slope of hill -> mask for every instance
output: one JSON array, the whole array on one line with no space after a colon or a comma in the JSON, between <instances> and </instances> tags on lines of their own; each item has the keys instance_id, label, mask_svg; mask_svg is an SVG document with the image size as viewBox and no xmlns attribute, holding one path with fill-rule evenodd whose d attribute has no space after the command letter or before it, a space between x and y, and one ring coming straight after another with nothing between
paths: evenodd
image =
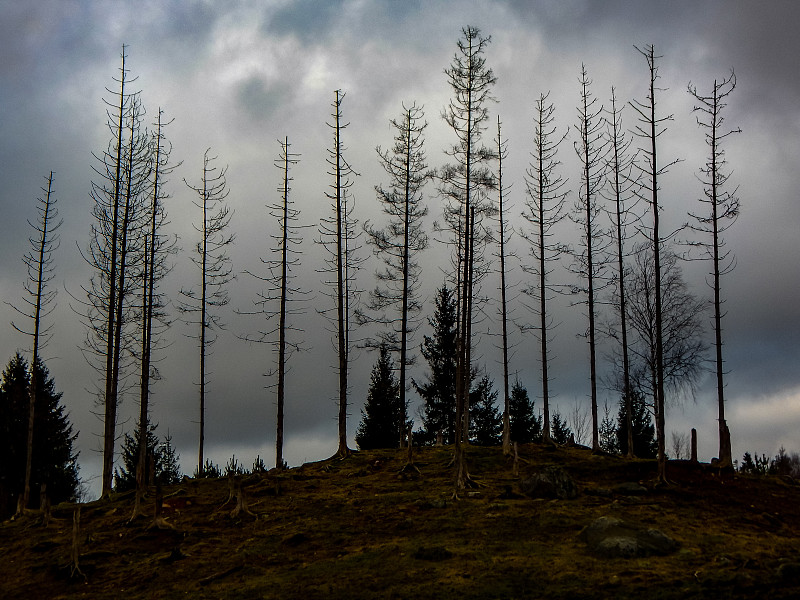
<instances>
[{"instance_id":1,"label":"slope of hill","mask_svg":"<svg viewBox=\"0 0 800 600\"><path fill-rule=\"evenodd\" d=\"M171 528L152 527L153 493L146 502L147 516L129 522L134 501L130 494L81 505L77 552L79 572L73 573L73 505L58 505L46 527L37 512L0 524L0 598L283 598L624 598L645 595L649 598L800 597L800 487L790 480L724 475L705 465L669 462L670 485L654 486L655 462L594 455L584 449L526 445L520 449L519 476L513 475L513 463L496 448L468 448L469 469L478 487L453 500L449 447L414 450L416 470L405 468L405 451L355 452L349 459L320 461L282 472L242 477L246 503L235 516L234 484L227 479L191 480L164 490L163 514ZM636 558L607 557L591 551L579 533L598 517L613 517L659 530L679 543L668 555ZM521 494L521 481L548 466L561 466L577 483L579 495L572 499L534 499Z\"/></svg>"}]
</instances>

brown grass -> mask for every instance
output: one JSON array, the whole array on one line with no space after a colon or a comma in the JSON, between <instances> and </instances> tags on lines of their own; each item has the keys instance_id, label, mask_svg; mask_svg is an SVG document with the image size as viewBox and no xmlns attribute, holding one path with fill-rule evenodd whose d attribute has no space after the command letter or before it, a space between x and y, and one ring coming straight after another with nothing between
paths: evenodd
<instances>
[{"instance_id":1,"label":"brown grass","mask_svg":"<svg viewBox=\"0 0 800 600\"><path fill-rule=\"evenodd\" d=\"M414 454L422 475L399 474L406 461L406 451L358 452L346 460L327 460L282 472L244 478L246 500L254 516L241 512L233 518L227 480L190 480L164 491L164 516L176 529L149 528L151 516L128 523L133 504L132 494L81 505L80 562L81 575L71 576L72 505L53 506L51 523L45 528L36 514L0 524L0 598L254 598L595 598L707 598L800 597L800 558L800 516L797 512L800 488L788 480L721 474L709 467L669 462L670 486L654 487L655 462L594 455L587 450L529 445L519 449L524 462L518 479L512 476L512 460L502 456L499 448L467 448L470 473L482 485L473 493L452 501L451 448L426 448ZM596 558L577 537L585 525L606 514L657 528L679 541L682 548L671 556L629 560ZM519 496L519 479L546 465L561 465L576 479L582 492L575 500L535 500ZM649 491L643 496L605 495L604 490L626 481L641 481ZM145 506L152 516L153 494Z\"/></svg>"}]
</instances>

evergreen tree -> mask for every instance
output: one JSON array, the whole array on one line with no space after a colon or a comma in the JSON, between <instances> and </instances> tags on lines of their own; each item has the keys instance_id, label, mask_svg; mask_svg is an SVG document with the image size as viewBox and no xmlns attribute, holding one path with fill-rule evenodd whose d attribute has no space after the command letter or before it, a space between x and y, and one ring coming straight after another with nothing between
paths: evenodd
<instances>
[{"instance_id":1,"label":"evergreen tree","mask_svg":"<svg viewBox=\"0 0 800 600\"><path fill-rule=\"evenodd\" d=\"M422 384L412 381L413 386L424 402L422 418L423 430L418 438L424 443L433 443L438 433L442 432L444 443L449 444L455 442L455 404L457 342L457 311L456 300L452 291L445 285L437 291L435 302L435 314L428 320L434 332L431 336L424 336L421 352L429 366L429 372L426 376L427 381Z\"/></svg>"},{"instance_id":2,"label":"evergreen tree","mask_svg":"<svg viewBox=\"0 0 800 600\"><path fill-rule=\"evenodd\" d=\"M362 420L358 428L355 439L360 449L389 448L398 447L398 431L409 426L400 422L402 416L406 411L400 408L400 387L394 372L395 368L388 345L384 343L379 346L380 355L372 370L370 387L362 414Z\"/></svg>"},{"instance_id":3,"label":"evergreen tree","mask_svg":"<svg viewBox=\"0 0 800 600\"><path fill-rule=\"evenodd\" d=\"M517 378L512 388L509 403L510 432L511 440L521 444L526 443L537 442L541 440L542 418L535 415L533 402L529 397L527 390Z\"/></svg>"},{"instance_id":4,"label":"evergreen tree","mask_svg":"<svg viewBox=\"0 0 800 600\"><path fill-rule=\"evenodd\" d=\"M606 404L603 418L599 426L599 441L601 450L608 453L616 454L620 451L617 434L617 427L612 417ZM625 398L623 395L622 405L625 406Z\"/></svg>"},{"instance_id":5,"label":"evergreen tree","mask_svg":"<svg viewBox=\"0 0 800 600\"><path fill-rule=\"evenodd\" d=\"M557 411L553 413L552 420L552 432L551 436L553 441L558 444L563 445L568 443L572 432L567 424L566 420L561 417L560 413Z\"/></svg>"},{"instance_id":6,"label":"evergreen tree","mask_svg":"<svg viewBox=\"0 0 800 600\"><path fill-rule=\"evenodd\" d=\"M498 395L497 391L493 390L493 382L485 375L470 392L470 432L471 442L480 446L492 446L500 444L502 432L502 415L497 406L496 402Z\"/></svg>"},{"instance_id":7,"label":"evergreen tree","mask_svg":"<svg viewBox=\"0 0 800 600\"><path fill-rule=\"evenodd\" d=\"M33 371L36 378L36 416L31 473L31 489L38 492L45 483L48 498L54 503L76 499L79 487L77 453L73 453L73 444L78 435L73 430L61 401L62 394L56 391L54 382L42 361L38 361ZM12 514L24 486L30 390L30 375L27 362L18 352L9 362L3 373L0 388L0 454L3 458L0 462L0 519ZM37 506L39 494L34 492L31 498L33 506Z\"/></svg>"},{"instance_id":8,"label":"evergreen tree","mask_svg":"<svg viewBox=\"0 0 800 600\"><path fill-rule=\"evenodd\" d=\"M650 418L646 403L640 391L634 389L631 396L632 416L632 426L634 450L634 455L641 458L656 458L657 448L655 438L655 430ZM618 416L617 439L618 449L623 455L627 454L627 416L624 399L620 403Z\"/></svg>"},{"instance_id":9,"label":"evergreen tree","mask_svg":"<svg viewBox=\"0 0 800 600\"><path fill-rule=\"evenodd\" d=\"M163 443L159 443L159 439L155 432L157 424L149 424L147 432L147 451L148 459L145 465L145 483L157 478L164 485L171 485L179 482L182 476L179 465L179 458L168 434ZM136 469L139 458L139 442L138 435L125 433L122 449L123 466L119 469L115 469L114 478L115 483L114 490L120 492L136 489ZM149 456L154 456L155 475L151 477ZM139 427L138 422L134 430L138 433Z\"/></svg>"}]
</instances>

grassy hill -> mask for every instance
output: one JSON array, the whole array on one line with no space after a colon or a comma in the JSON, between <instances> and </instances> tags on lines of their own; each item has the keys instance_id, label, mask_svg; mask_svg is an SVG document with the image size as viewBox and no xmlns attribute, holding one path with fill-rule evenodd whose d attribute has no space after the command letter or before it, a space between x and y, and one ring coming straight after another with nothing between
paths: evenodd
<instances>
[{"instance_id":1,"label":"grassy hill","mask_svg":"<svg viewBox=\"0 0 800 600\"><path fill-rule=\"evenodd\" d=\"M242 480L249 509L234 516L228 478L189 481L164 490L164 517L175 529L152 528L153 493L145 504L149 515L129 522L134 500L129 494L81 505L78 564L82 574L70 574L74 505L58 505L46 527L37 512L0 524L0 598L222 598L239 599L272 598L634 598L800 598L800 488L791 480L722 474L705 465L669 462L670 486L655 486L655 462L590 454L586 449L526 445L520 449L519 476L513 476L513 464L496 448L468 448L469 471L479 485L457 499L452 499L451 448L415 449L417 472L401 473L407 459L404 451L355 452L349 459L314 462L280 473L245 476ZM583 528L602 515L615 517L660 530L680 543L679 549L669 555L629 559L600 557L590 551L579 535ZM533 499L520 494L520 481L550 464L563 467L577 483L581 493L572 500ZM641 482L647 491L634 496L615 487L626 482Z\"/></svg>"}]
</instances>

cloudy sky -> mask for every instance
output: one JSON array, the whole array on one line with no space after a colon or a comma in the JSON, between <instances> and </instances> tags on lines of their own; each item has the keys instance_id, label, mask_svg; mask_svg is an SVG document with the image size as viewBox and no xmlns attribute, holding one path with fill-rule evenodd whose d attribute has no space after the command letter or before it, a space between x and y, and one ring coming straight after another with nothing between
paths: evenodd
<instances>
[{"instance_id":1,"label":"cloudy sky","mask_svg":"<svg viewBox=\"0 0 800 600\"><path fill-rule=\"evenodd\" d=\"M359 174L353 188L359 219L382 222L373 187L384 180L374 149L393 142L389 120L399 115L403 102L424 105L428 123L426 147L431 167L445 164L444 149L455 140L439 117L451 94L443 72L452 59L463 26L474 25L492 39L485 58L497 77L490 120L501 115L511 154L505 166L514 227L523 228L524 174L531 150L533 105L540 93L551 91L560 131L575 124L580 64L586 63L598 101L607 102L612 84L621 100L644 99L649 73L634 45L653 44L660 56L661 111L675 116L659 143L664 159L681 159L661 181L665 222L683 224L703 190L696 177L706 150L686 89L690 81L703 91L734 68L739 82L726 110L726 123L744 131L726 142L727 156L743 207L741 217L726 239L739 264L724 282L728 414L735 458L748 449L772 454L781 446L800 452L800 304L797 299L800 265L798 261L800 117L797 106L800 7L793 1L482 1L275 1L222 3L206 1L103 2L42 0L30 3L0 2L0 343L3 364L17 349L28 351L29 341L10 327L14 312L5 303L20 304L25 276L22 260L44 177L52 170L63 224L56 261L58 305L51 317L54 338L44 353L79 434L82 475L98 488L102 424L94 415L94 375L79 351L85 332L66 292L78 293L91 274L79 252L89 243L93 154L104 151L109 139L104 102L118 72L122 44L149 118L161 107L174 122L168 130L175 161L184 161L169 181L169 229L180 237L181 252L164 290L174 297L198 278L187 254L195 242L192 194L183 181L198 182L206 147L226 165L236 244L230 253L236 273L258 269L275 227L263 207L276 199L278 138L287 136L302 160L294 170L294 199L305 224L313 225L329 213L325 157L332 138L327 125L335 88L344 91L346 157ZM247 465L259 454L269 463L274 461L274 392L266 388L273 358L268 347L249 345L237 338L263 325L232 311L250 309L260 287L243 273L230 288L231 302L222 315L228 326L214 347L207 407L206 455L222 464L233 454ZM303 319L308 351L293 358L288 384L285 455L291 465L328 456L336 449L335 359L327 325L314 309L326 307L318 272L323 258L311 228L305 236L302 281L318 297ZM197 428L197 354L189 327L177 321L166 337L171 344L159 366L164 378L153 387L153 413L161 434L172 434L187 473L195 467ZM557 299L558 327L552 364L554 400L564 414L576 405L588 407L588 347L576 335L586 327L582 310ZM710 375L694 400L675 398L668 411L667 431L699 430L701 459L716 455L715 395ZM516 332L512 368L536 398L539 387L536 340ZM349 431L355 432L374 356L362 352L353 368ZM448 249L434 242L424 256L423 289L428 298L441 283ZM497 379L499 354L490 336L482 336L477 359ZM569 140L561 150L561 173L576 190L580 172ZM704 266L693 262L683 267L694 294L707 295ZM132 430L138 408L132 395L121 406L120 432ZM517 235L513 279L523 282L527 250ZM427 192L430 224L441 215L442 202L431 185ZM373 287L374 261L362 272L362 287ZM493 307L480 330L496 329ZM425 365L420 363L411 374L421 379ZM561 234L568 240L576 236L568 225ZM517 319L530 318L517 306ZM601 399L616 400L604 389Z\"/></svg>"}]
</instances>

